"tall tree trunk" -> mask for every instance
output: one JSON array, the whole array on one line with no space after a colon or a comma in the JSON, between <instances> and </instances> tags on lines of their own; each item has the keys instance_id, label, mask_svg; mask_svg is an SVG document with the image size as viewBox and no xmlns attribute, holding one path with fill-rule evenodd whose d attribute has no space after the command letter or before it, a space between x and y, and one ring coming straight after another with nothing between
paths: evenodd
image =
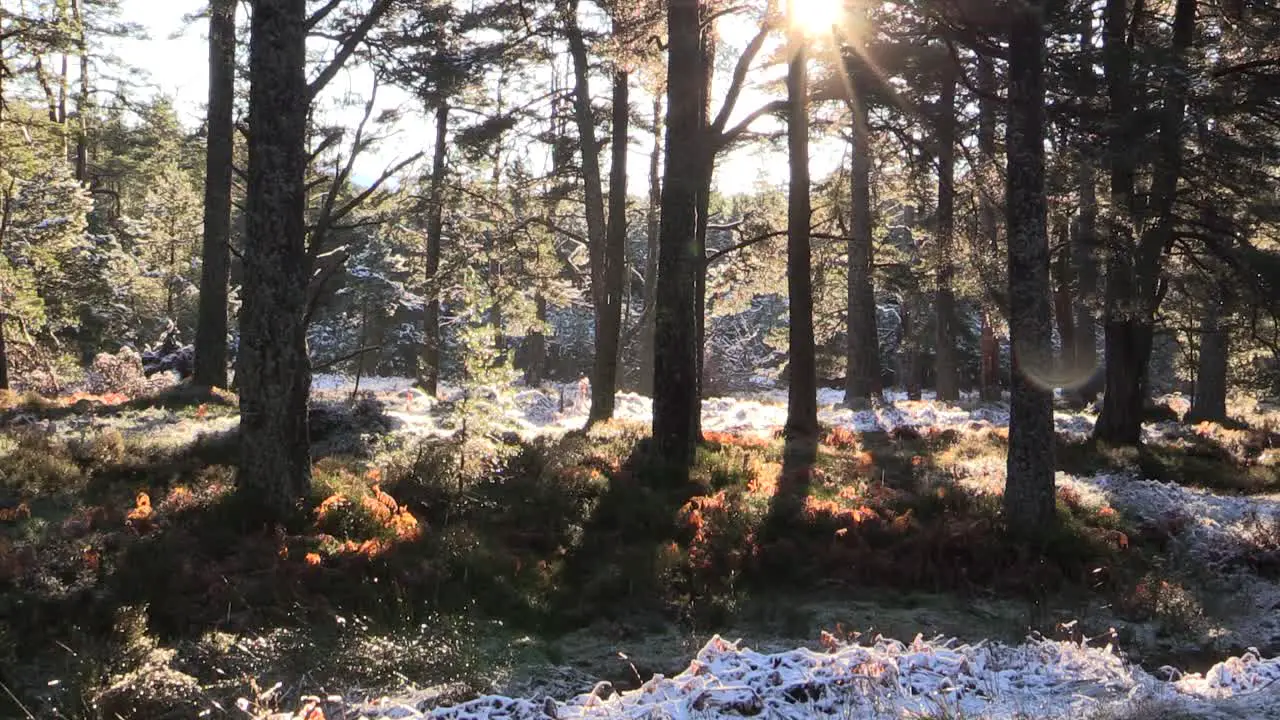
<instances>
[{"instance_id":1,"label":"tall tree trunk","mask_svg":"<svg viewBox=\"0 0 1280 720\"><path fill-rule=\"evenodd\" d=\"M230 272L234 136L235 12L236 0L214 0L210 7L209 36L209 75L206 161L201 278L196 329L193 384L206 387L226 387L228 383L228 285Z\"/></svg>"},{"instance_id":2,"label":"tall tree trunk","mask_svg":"<svg viewBox=\"0 0 1280 720\"><path fill-rule=\"evenodd\" d=\"M1227 375L1229 354L1229 333L1221 324L1222 304L1221 298L1213 298L1206 303L1200 331L1200 344L1195 387L1191 407L1186 418L1187 422L1215 421L1221 422L1226 420Z\"/></svg>"},{"instance_id":3,"label":"tall tree trunk","mask_svg":"<svg viewBox=\"0 0 1280 720\"><path fill-rule=\"evenodd\" d=\"M873 223L870 186L871 159L868 98L863 89L867 81L862 77L854 77L851 109L853 120L851 175L851 225L848 243L847 336L845 404L852 408L865 407L881 390L877 321L873 279L874 258Z\"/></svg>"},{"instance_id":4,"label":"tall tree trunk","mask_svg":"<svg viewBox=\"0 0 1280 720\"><path fill-rule=\"evenodd\" d=\"M525 382L529 387L538 387L546 378L546 337L544 329L547 319L547 300L541 291L537 291L535 295L535 318L537 322L537 329L530 333L528 345L528 360L526 365Z\"/></svg>"},{"instance_id":5,"label":"tall tree trunk","mask_svg":"<svg viewBox=\"0 0 1280 720\"><path fill-rule=\"evenodd\" d=\"M594 315L595 355L591 380L592 388L588 425L612 417L614 394L616 390L616 355L619 326L610 320L611 310L608 274L607 229L602 178L589 81L589 56L578 21L578 0L567 0L563 8L567 40L574 70L574 118L578 129L590 263L591 291Z\"/></svg>"},{"instance_id":6,"label":"tall tree trunk","mask_svg":"<svg viewBox=\"0 0 1280 720\"><path fill-rule=\"evenodd\" d=\"M788 209L788 241L787 266L789 309L789 372L788 409L785 427L787 460L790 464L805 467L815 462L818 439L816 357L814 334L810 228L811 214L809 161L808 148L809 144L807 58L804 39L799 32L793 30L787 79L788 109L788 150L790 175Z\"/></svg>"},{"instance_id":7,"label":"tall tree trunk","mask_svg":"<svg viewBox=\"0 0 1280 720\"><path fill-rule=\"evenodd\" d=\"M7 321L7 314L0 312L0 390L9 390L10 386L8 374L7 345L5 337L4 323Z\"/></svg>"},{"instance_id":8,"label":"tall tree trunk","mask_svg":"<svg viewBox=\"0 0 1280 720\"><path fill-rule=\"evenodd\" d=\"M652 104L654 139L649 161L649 205L646 215L646 250L644 280L644 312L639 344L640 364L640 392L646 395L653 395L653 366L658 266L659 210L661 202L661 183L662 119L662 93L655 93Z\"/></svg>"},{"instance_id":9,"label":"tall tree trunk","mask_svg":"<svg viewBox=\"0 0 1280 720\"><path fill-rule=\"evenodd\" d=\"M441 99L435 109L435 136L429 194L426 240L425 279L427 286L423 322L422 366L419 373L419 383L425 393L434 397L439 390L441 347L440 324L441 302L437 279L440 264L443 229L443 197L447 168L447 144L450 107L447 101Z\"/></svg>"},{"instance_id":10,"label":"tall tree trunk","mask_svg":"<svg viewBox=\"0 0 1280 720\"><path fill-rule=\"evenodd\" d=\"M1053 290L1053 317L1058 331L1061 347L1055 375L1071 377L1071 370L1075 365L1076 333L1074 313L1074 304L1072 300L1072 267L1070 250L1071 244L1069 226L1066 218L1058 218L1055 222L1055 235L1057 239L1057 251L1052 260Z\"/></svg>"},{"instance_id":11,"label":"tall tree trunk","mask_svg":"<svg viewBox=\"0 0 1280 720\"><path fill-rule=\"evenodd\" d=\"M653 436L655 456L670 464L675 471L673 482L687 481L697 441L696 426L693 421L699 409L697 368L697 279L702 261L696 254L699 191L705 135L701 122L702 71L699 0L670 0L668 16L667 127L660 227L654 382Z\"/></svg>"},{"instance_id":12,"label":"tall tree trunk","mask_svg":"<svg viewBox=\"0 0 1280 720\"><path fill-rule=\"evenodd\" d=\"M996 171L996 137L997 113L995 95L998 90L994 65L990 59L979 58L978 63L980 94L978 98L979 118L977 139L981 180L979 188L979 252L990 252L994 257L999 254L998 225L998 175ZM996 309L991 307L995 302L990 297L982 312L980 336L980 367L979 390L981 399L988 401L1000 400L1001 395L1001 378L1000 351L992 316Z\"/></svg>"},{"instance_id":13,"label":"tall tree trunk","mask_svg":"<svg viewBox=\"0 0 1280 720\"><path fill-rule=\"evenodd\" d=\"M694 252L697 259L696 294L696 330L697 396L691 408L693 415L692 421L695 437L701 439L701 401L706 383L706 332L707 310L706 293L708 267L705 260L709 227L711 190L716 150L704 145L700 159L697 214L697 227ZM706 137L710 134L711 108L711 90L714 77L716 48L715 17L710 15L711 4L704 4L701 9L703 29L700 45L701 81L699 88L699 131Z\"/></svg>"},{"instance_id":14,"label":"tall tree trunk","mask_svg":"<svg viewBox=\"0 0 1280 720\"><path fill-rule=\"evenodd\" d=\"M1076 344L1074 356L1073 382L1079 389L1078 396L1087 403L1096 399L1097 390L1088 380L1094 377L1097 364L1096 309L1098 286L1098 205L1096 187L1096 155L1089 140L1084 138L1080 152L1077 181L1080 207L1072 243L1072 254L1077 286L1075 297L1075 318ZM1080 29L1080 49L1086 58L1082 68L1081 88L1086 99L1091 103L1096 94L1096 82L1093 67L1093 12L1082 14Z\"/></svg>"},{"instance_id":15,"label":"tall tree trunk","mask_svg":"<svg viewBox=\"0 0 1280 720\"><path fill-rule=\"evenodd\" d=\"M902 291L900 308L901 334L899 365L899 380L906 392L907 400L918 401L922 399L925 370L922 345L923 329L921 319L924 313L922 307L924 303L920 290L909 283ZM906 234L905 240L911 264L916 265L920 262L919 246L916 239L918 227L918 215L916 206L908 204L903 207L903 224Z\"/></svg>"},{"instance_id":16,"label":"tall tree trunk","mask_svg":"<svg viewBox=\"0 0 1280 720\"><path fill-rule=\"evenodd\" d=\"M1054 481L1054 430L1051 392L1035 377L1047 369L1051 360L1049 249L1046 222L1044 143L1045 133L1045 84L1043 74L1045 49L1044 0L1029 0L1010 8L1009 85L1007 135L1007 199L1010 336L1013 358L1007 479L1003 500L1005 521L1013 534L1025 536L1052 527L1056 520Z\"/></svg>"},{"instance_id":17,"label":"tall tree trunk","mask_svg":"<svg viewBox=\"0 0 1280 720\"><path fill-rule=\"evenodd\" d=\"M9 186L0 191L0 257L2 257L10 221L12 205L12 193L16 182L11 179ZM8 370L7 348L5 328L8 318L5 308L0 307L0 390L10 390ZM6 107L5 102L0 102L0 129L2 129L5 121L4 111ZM0 100L3 100L4 84L4 73L0 71ZM7 287L0 283L0 296L7 294ZM0 38L0 58L3 58L3 40Z\"/></svg>"},{"instance_id":18,"label":"tall tree trunk","mask_svg":"<svg viewBox=\"0 0 1280 720\"><path fill-rule=\"evenodd\" d=\"M1107 0L1104 12L1103 52L1105 77L1108 91L1108 129L1107 148L1110 177L1110 206L1109 210L1104 329L1105 359L1103 408L1094 429L1095 437L1120 444L1137 444L1140 438L1141 415L1151 336L1150 328L1139 323L1133 308L1125 308L1134 301L1132 254L1134 226L1135 144L1137 139L1133 130L1132 60L1127 37L1129 17L1128 0Z\"/></svg>"},{"instance_id":19,"label":"tall tree trunk","mask_svg":"<svg viewBox=\"0 0 1280 720\"><path fill-rule=\"evenodd\" d=\"M78 182L87 185L89 181L88 152L88 121L92 100L89 77L89 62L87 38L82 0L71 0L71 11L76 30L76 42L80 73L79 80L79 93L76 99L76 104L78 123L76 142L75 175Z\"/></svg>"},{"instance_id":20,"label":"tall tree trunk","mask_svg":"<svg viewBox=\"0 0 1280 720\"><path fill-rule=\"evenodd\" d=\"M956 314L953 286L954 268L952 256L954 249L955 137L956 113L955 102L958 67L948 58L944 67L936 126L938 162L937 236L935 246L936 281L935 308L935 364L937 400L947 402L959 400L959 390L956 362L955 334L951 324Z\"/></svg>"},{"instance_id":21,"label":"tall tree trunk","mask_svg":"<svg viewBox=\"0 0 1280 720\"><path fill-rule=\"evenodd\" d=\"M612 100L612 150L609 192L609 210L605 247L602 254L604 291L596 341L595 374L592 380L593 391L589 422L607 420L613 416L617 383L626 254L627 159L629 136L629 74L618 69L614 74Z\"/></svg>"},{"instance_id":22,"label":"tall tree trunk","mask_svg":"<svg viewBox=\"0 0 1280 720\"><path fill-rule=\"evenodd\" d=\"M993 62L981 56L978 60L978 81L980 92L978 98L978 130L977 135L979 184L978 245L980 253L989 252L996 256L999 252L998 229L998 212L996 158L996 104L995 95L998 90ZM981 313L980 342L979 393L982 400L993 401L1000 399L1001 389L999 343L996 337L993 316L998 310L993 294L989 294Z\"/></svg>"},{"instance_id":23,"label":"tall tree trunk","mask_svg":"<svg viewBox=\"0 0 1280 720\"><path fill-rule=\"evenodd\" d=\"M1172 244L1175 225L1174 205L1181 172L1183 124L1190 81L1186 56L1194 37L1197 0L1176 0L1170 61L1164 85L1149 209L1140 214L1156 218L1134 246L1133 237L1139 212L1133 194L1135 169L1132 149L1135 143L1128 118L1132 115L1131 62L1125 31L1128 14L1123 0L1108 0L1104 52L1113 126L1111 139L1113 231L1107 279L1105 396L1093 435L1110 443L1136 445L1141 441L1141 421L1147 393L1148 369L1153 341L1155 316L1163 293L1161 276L1164 255ZM1116 210L1129 209L1127 218L1120 217Z\"/></svg>"},{"instance_id":24,"label":"tall tree trunk","mask_svg":"<svg viewBox=\"0 0 1280 720\"><path fill-rule=\"evenodd\" d=\"M240 490L249 501L253 519L267 525L293 518L310 490L311 478L307 409L310 379L305 320L309 271L306 246L304 177L308 161L305 142L310 94L305 75L306 0L255 0L252 11L250 53L249 153L246 210L240 376L241 441Z\"/></svg>"}]
</instances>

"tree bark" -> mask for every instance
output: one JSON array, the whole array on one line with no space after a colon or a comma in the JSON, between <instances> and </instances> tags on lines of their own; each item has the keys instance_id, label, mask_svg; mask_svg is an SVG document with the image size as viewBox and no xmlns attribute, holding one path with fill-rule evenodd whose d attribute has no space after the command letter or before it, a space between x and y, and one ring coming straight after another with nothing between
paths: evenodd
<instances>
[{"instance_id":1,"label":"tree bark","mask_svg":"<svg viewBox=\"0 0 1280 720\"><path fill-rule=\"evenodd\" d=\"M654 382L653 436L655 455L673 468L672 482L686 482L693 461L697 438L694 419L699 409L697 368L697 278L703 260L696 255L699 190L705 135L702 131L701 90L702 80L699 0L670 0L668 16L667 122L659 240L659 255Z\"/></svg>"},{"instance_id":2,"label":"tree bark","mask_svg":"<svg viewBox=\"0 0 1280 720\"><path fill-rule=\"evenodd\" d=\"M5 335L4 324L7 320L7 315L0 313L0 390L9 390L10 386L8 374L7 345Z\"/></svg>"},{"instance_id":3,"label":"tree bark","mask_svg":"<svg viewBox=\"0 0 1280 720\"><path fill-rule=\"evenodd\" d=\"M649 161L649 205L646 215L646 250L644 284L644 313L639 343L640 363L640 392L646 395L653 395L653 366L657 287L659 243L659 211L661 200L662 102L662 93L655 93L652 108L653 116L654 140Z\"/></svg>"},{"instance_id":4,"label":"tree bark","mask_svg":"<svg viewBox=\"0 0 1280 720\"><path fill-rule=\"evenodd\" d=\"M1187 422L1213 421L1222 422L1226 420L1227 376L1229 353L1229 333L1221 324L1222 302L1218 297L1207 302L1200 332L1200 344L1195 387L1191 407L1186 418Z\"/></svg>"},{"instance_id":5,"label":"tree bark","mask_svg":"<svg viewBox=\"0 0 1280 720\"><path fill-rule=\"evenodd\" d=\"M1097 364L1096 308L1098 285L1098 205L1096 187L1096 157L1088 138L1083 138L1079 161L1077 182L1080 208L1073 238L1072 253L1077 287L1075 297L1075 318L1076 342L1074 357L1073 380L1083 401L1092 402L1096 397L1096 390L1087 383L1094 375ZM1082 13L1080 32L1080 49L1086 58L1083 64L1081 87L1086 100L1091 102L1096 94L1096 82L1093 69L1093 13Z\"/></svg>"},{"instance_id":6,"label":"tree bark","mask_svg":"<svg viewBox=\"0 0 1280 720\"><path fill-rule=\"evenodd\" d=\"M450 107L442 98L435 109L435 136L429 192L429 199L427 223L425 268L426 298L424 307L423 330L422 367L419 374L419 383L426 394L434 396L438 393L440 376L440 315L441 307L437 276L440 264L443 229L443 194L447 171L447 144Z\"/></svg>"},{"instance_id":7,"label":"tree bark","mask_svg":"<svg viewBox=\"0 0 1280 720\"><path fill-rule=\"evenodd\" d=\"M817 389L811 268L809 144L807 58L804 39L799 32L792 32L787 81L788 107L788 150L790 175L788 207L788 239L787 266L789 309L789 374L788 409L785 427L787 465L794 467L809 467L816 459L818 432L816 393Z\"/></svg>"},{"instance_id":8,"label":"tree bark","mask_svg":"<svg viewBox=\"0 0 1280 720\"><path fill-rule=\"evenodd\" d=\"M1005 521L1013 534L1025 536L1052 527L1056 521L1054 479L1054 430L1051 391L1035 378L1051 363L1049 248L1046 224L1045 170L1044 164L1045 84L1043 74L1045 49L1044 0L1032 0L1010 7L1009 85L1007 135L1007 171L1008 273L1010 308L1010 337L1013 359L1007 477L1003 501Z\"/></svg>"},{"instance_id":9,"label":"tree bark","mask_svg":"<svg viewBox=\"0 0 1280 720\"><path fill-rule=\"evenodd\" d=\"M309 273L306 246L304 177L308 160L305 143L310 96L305 75L306 0L255 0L252 11L250 51L250 97L246 218L240 372L241 443L240 490L251 504L251 520L266 526L294 518L310 489L311 476L307 411L310 378L305 319Z\"/></svg>"},{"instance_id":10,"label":"tree bark","mask_svg":"<svg viewBox=\"0 0 1280 720\"><path fill-rule=\"evenodd\" d=\"M711 8L708 3L701 8L703 31L700 41L699 132L707 138L700 155L696 235L694 252L698 262L696 280L696 398L692 405L692 422L695 438L701 439L701 402L706 384L706 293L708 266L705 260L709 225L711 190L716 150L708 145L713 139L709 138L711 118L711 90L714 77L716 48L715 17L707 17Z\"/></svg>"},{"instance_id":11,"label":"tree bark","mask_svg":"<svg viewBox=\"0 0 1280 720\"><path fill-rule=\"evenodd\" d=\"M954 251L955 141L956 110L955 103L958 67L949 57L945 61L935 128L938 158L937 236L935 246L936 280L935 307L935 381L938 401L953 402L960 398L956 364L955 334L951 324L956 314L953 286L954 268L952 256Z\"/></svg>"},{"instance_id":12,"label":"tree bark","mask_svg":"<svg viewBox=\"0 0 1280 720\"><path fill-rule=\"evenodd\" d=\"M1190 82L1186 56L1194 37L1197 0L1176 0L1170 62L1164 87L1150 197L1150 210L1140 209L1134 198L1135 161L1132 122L1131 60L1126 34L1128 15L1124 0L1109 0L1106 9L1106 31L1104 35L1104 61L1111 99L1112 225L1111 252L1108 260L1105 391L1103 407L1094 430L1095 437L1116 444L1134 445L1139 444L1156 314L1162 294L1161 285L1163 257L1171 245L1176 221L1174 208L1181 171L1183 123ZM1156 219L1134 246L1135 220L1142 214Z\"/></svg>"},{"instance_id":13,"label":"tree bark","mask_svg":"<svg viewBox=\"0 0 1280 720\"><path fill-rule=\"evenodd\" d=\"M547 300L540 290L535 296L535 316L538 326L536 330L530 334L528 345L528 360L526 365L525 380L526 385L530 387L538 387L546 378L546 338L543 328L547 320Z\"/></svg>"},{"instance_id":14,"label":"tree bark","mask_svg":"<svg viewBox=\"0 0 1280 720\"><path fill-rule=\"evenodd\" d=\"M979 96L978 150L981 176L982 180L979 189L979 240L981 251L999 254L996 155L996 102L993 97L997 91L995 69L991 60L979 57L979 84L983 92ZM979 390L982 400L997 401L1001 396L1001 373L999 343L996 337L989 300L982 313L980 337L980 367Z\"/></svg>"},{"instance_id":15,"label":"tree bark","mask_svg":"<svg viewBox=\"0 0 1280 720\"><path fill-rule=\"evenodd\" d=\"M1094 429L1094 437L1120 444L1139 443L1147 359L1151 340L1151 330L1139 323L1134 310L1125 307L1134 301L1132 268L1135 170L1133 121L1132 60L1127 38L1129 14L1128 0L1107 0L1104 12L1103 52L1105 77L1108 91L1108 131L1107 148L1110 177L1110 189L1104 330L1105 359L1103 408Z\"/></svg>"},{"instance_id":16,"label":"tree bark","mask_svg":"<svg viewBox=\"0 0 1280 720\"><path fill-rule=\"evenodd\" d=\"M209 75L206 162L201 279L195 340L193 384L205 387L226 387L228 383L227 339L228 333L228 288L230 269L234 136L235 0L214 0L210 7L209 40Z\"/></svg>"},{"instance_id":17,"label":"tree bark","mask_svg":"<svg viewBox=\"0 0 1280 720\"><path fill-rule=\"evenodd\" d=\"M864 91L865 78L852 77L853 93L851 105L853 131L851 171L851 223L848 243L847 334L845 404L854 408L867 406L881 388L877 321L873 278L874 258L873 223L870 186L871 158L868 99Z\"/></svg>"},{"instance_id":18,"label":"tree bark","mask_svg":"<svg viewBox=\"0 0 1280 720\"><path fill-rule=\"evenodd\" d=\"M616 378L617 323L610 322L611 302L609 289L607 248L608 238L603 185L589 81L589 56L578 21L578 0L567 0L563 9L567 40L574 70L574 117L578 131L581 162L591 275L591 293L594 315L595 355L591 380L592 388L588 425L612 417Z\"/></svg>"},{"instance_id":19,"label":"tree bark","mask_svg":"<svg viewBox=\"0 0 1280 720\"><path fill-rule=\"evenodd\" d=\"M75 157L75 174L77 181L84 185L89 184L88 139L88 121L92 97L90 91L88 46L82 0L71 0L71 11L77 34L76 40L80 74L79 79L79 94L76 99L76 107L78 122Z\"/></svg>"},{"instance_id":20,"label":"tree bark","mask_svg":"<svg viewBox=\"0 0 1280 720\"><path fill-rule=\"evenodd\" d=\"M12 189L15 183L12 179L9 187L0 190L0 257L3 253L11 216L12 206ZM8 317L4 308L0 307L0 390L10 390L5 327ZM6 103L0 102L0 129L5 121L4 112ZM0 71L0 99L3 99L4 85L4 73ZM7 293L7 288L0 284L0 297ZM3 42L0 40L0 57L3 57Z\"/></svg>"},{"instance_id":21,"label":"tree bark","mask_svg":"<svg viewBox=\"0 0 1280 720\"><path fill-rule=\"evenodd\" d=\"M1053 317L1058 331L1061 347L1055 374L1064 377L1071 377L1075 364L1076 334L1072 288L1072 266L1070 249L1071 243L1068 222L1063 218L1058 218L1055 222L1055 234L1057 238L1057 251L1052 260L1053 288Z\"/></svg>"},{"instance_id":22,"label":"tree bark","mask_svg":"<svg viewBox=\"0 0 1280 720\"><path fill-rule=\"evenodd\" d=\"M598 422L612 418L614 412L622 316L627 225L626 211L627 199L627 162L629 135L629 74L619 69L613 74L611 160L609 192L609 210L604 250L602 254L604 287L597 325L595 372L592 381L592 401L589 422Z\"/></svg>"}]
</instances>

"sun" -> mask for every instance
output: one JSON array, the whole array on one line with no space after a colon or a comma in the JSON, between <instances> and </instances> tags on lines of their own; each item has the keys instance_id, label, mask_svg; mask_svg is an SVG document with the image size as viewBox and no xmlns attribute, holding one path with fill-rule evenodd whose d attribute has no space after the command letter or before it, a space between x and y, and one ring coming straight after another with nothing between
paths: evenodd
<instances>
[{"instance_id":1,"label":"sun","mask_svg":"<svg viewBox=\"0 0 1280 720\"><path fill-rule=\"evenodd\" d=\"M841 24L844 18L844 0L788 0L788 18L795 28L808 36L812 37L830 33L833 29Z\"/></svg>"}]
</instances>

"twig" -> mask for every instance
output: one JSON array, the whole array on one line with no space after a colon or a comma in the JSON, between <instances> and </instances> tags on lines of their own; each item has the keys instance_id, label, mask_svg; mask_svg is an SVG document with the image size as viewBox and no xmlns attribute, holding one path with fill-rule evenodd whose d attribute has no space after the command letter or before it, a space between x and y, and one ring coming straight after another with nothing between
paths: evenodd
<instances>
[{"instance_id":1,"label":"twig","mask_svg":"<svg viewBox=\"0 0 1280 720\"><path fill-rule=\"evenodd\" d=\"M35 717L7 686L7 685L0 681L0 687L14 702L23 712L29 720L36 720Z\"/></svg>"}]
</instances>

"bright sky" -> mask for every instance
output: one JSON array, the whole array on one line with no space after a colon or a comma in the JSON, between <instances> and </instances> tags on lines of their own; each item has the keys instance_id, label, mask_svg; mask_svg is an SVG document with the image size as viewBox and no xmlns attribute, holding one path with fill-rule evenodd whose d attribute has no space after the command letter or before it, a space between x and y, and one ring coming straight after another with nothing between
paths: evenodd
<instances>
[{"instance_id":1,"label":"bright sky","mask_svg":"<svg viewBox=\"0 0 1280 720\"><path fill-rule=\"evenodd\" d=\"M156 92L174 97L180 117L190 128L200 124L207 93L207 22L202 20L186 25L183 16L200 11L206 0L122 0L123 19L143 24L150 39L119 42L115 52L127 63L144 71L133 79ZM356 169L360 178L376 177L383 168L416 151L429 148L433 138L429 125L406 94L389 87L380 87L378 99L379 108L400 107L410 111L396 128L397 136L363 159ZM715 182L722 193L748 192L757 182L784 185L787 179L785 149L781 144L776 148L763 147L736 152L721 160ZM648 154L652 145L652 136L641 131L633 132L629 168L631 195L642 195L647 184ZM366 97L373 79L367 68L353 67L340 74L325 92L330 103L345 94ZM820 178L835 170L841 160L839 145L815 143L811 149L812 176ZM759 90L748 87L740 99L734 121L772 98ZM735 45L744 44L755 28L739 23L724 25L726 40ZM361 107L332 112L329 120L352 126L360 119ZM632 93L633 106L642 113L652 102L636 89ZM755 127L760 130L778 129L778 122L763 118ZM608 92L605 82L592 87L598 97Z\"/></svg>"}]
</instances>

